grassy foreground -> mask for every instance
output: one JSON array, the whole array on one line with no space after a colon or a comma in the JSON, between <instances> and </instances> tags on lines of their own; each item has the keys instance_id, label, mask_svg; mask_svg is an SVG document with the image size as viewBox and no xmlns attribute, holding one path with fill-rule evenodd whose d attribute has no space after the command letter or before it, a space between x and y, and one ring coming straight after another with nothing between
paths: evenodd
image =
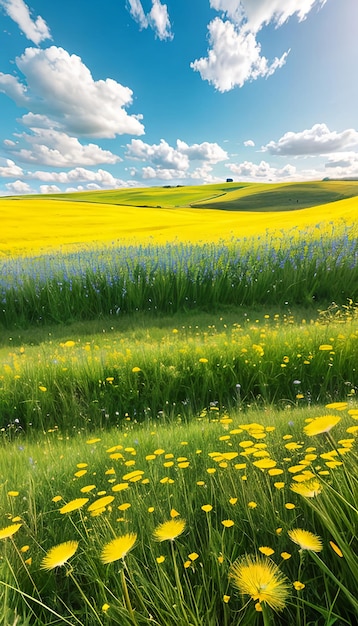
<instances>
[{"instance_id":1,"label":"grassy foreground","mask_svg":"<svg viewBox=\"0 0 358 626\"><path fill-rule=\"evenodd\" d=\"M357 563L356 454L354 447L358 409L351 403L336 403L327 407L226 413L216 406L206 410L186 424L180 419L165 425L151 423L135 424L128 418L122 429L97 431L91 438L80 430L67 437L55 428L7 443L6 433L0 463L2 525L0 531L2 558L0 565L1 624L48 626L52 624L97 624L223 626L261 624L354 624L358 609L356 595Z\"/></svg>"}]
</instances>

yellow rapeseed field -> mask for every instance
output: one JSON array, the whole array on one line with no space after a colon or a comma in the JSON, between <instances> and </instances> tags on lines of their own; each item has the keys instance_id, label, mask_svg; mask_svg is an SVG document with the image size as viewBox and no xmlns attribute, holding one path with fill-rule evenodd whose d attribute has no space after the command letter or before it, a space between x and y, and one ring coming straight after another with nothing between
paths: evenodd
<instances>
[{"instance_id":1,"label":"yellow rapeseed field","mask_svg":"<svg viewBox=\"0 0 358 626\"><path fill-rule=\"evenodd\" d=\"M3 198L0 202L1 235L0 240L0 255L25 255L81 245L97 245L113 242L128 244L136 243L197 242L210 242L262 235L266 233L279 236L284 232L311 231L320 235L331 232L334 224L335 234L339 227L352 226L352 232L357 232L358 197L352 197L307 208L281 211L267 210L244 210L222 210L184 206L161 207L124 205L107 202L105 192L103 192L103 202L89 200L89 194L83 202L72 196ZM252 186L248 195L253 194Z\"/></svg>"}]
</instances>

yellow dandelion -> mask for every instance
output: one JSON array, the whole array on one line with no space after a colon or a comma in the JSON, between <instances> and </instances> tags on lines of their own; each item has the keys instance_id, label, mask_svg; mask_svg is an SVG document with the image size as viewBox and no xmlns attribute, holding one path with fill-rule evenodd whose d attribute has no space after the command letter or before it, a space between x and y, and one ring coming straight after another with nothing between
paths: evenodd
<instances>
[{"instance_id":1,"label":"yellow dandelion","mask_svg":"<svg viewBox=\"0 0 358 626\"><path fill-rule=\"evenodd\" d=\"M156 541L163 541L168 540L172 541L176 538L183 533L186 525L186 521L178 519L172 519L158 525L153 534Z\"/></svg>"},{"instance_id":2,"label":"yellow dandelion","mask_svg":"<svg viewBox=\"0 0 358 626\"><path fill-rule=\"evenodd\" d=\"M333 348L334 347L330 344L322 344L319 346L319 350L322 351L331 351Z\"/></svg>"},{"instance_id":3,"label":"yellow dandelion","mask_svg":"<svg viewBox=\"0 0 358 626\"><path fill-rule=\"evenodd\" d=\"M307 498L314 498L322 492L322 486L320 482L316 479L304 481L296 484L292 484L290 487L291 491L300 495Z\"/></svg>"},{"instance_id":4,"label":"yellow dandelion","mask_svg":"<svg viewBox=\"0 0 358 626\"><path fill-rule=\"evenodd\" d=\"M131 506L131 504L129 503L124 503L120 504L117 508L121 511L125 511L128 510Z\"/></svg>"},{"instance_id":5,"label":"yellow dandelion","mask_svg":"<svg viewBox=\"0 0 358 626\"><path fill-rule=\"evenodd\" d=\"M324 433L328 433L336 424L338 424L341 419L339 416L334 415L329 415L320 417L314 419L305 426L304 429L305 434L309 436L313 436Z\"/></svg>"},{"instance_id":6,"label":"yellow dandelion","mask_svg":"<svg viewBox=\"0 0 358 626\"><path fill-rule=\"evenodd\" d=\"M180 514L177 510L173 508L170 512L170 516L172 519L176 517L180 516Z\"/></svg>"},{"instance_id":7,"label":"yellow dandelion","mask_svg":"<svg viewBox=\"0 0 358 626\"><path fill-rule=\"evenodd\" d=\"M265 546L261 546L263 547L259 547L259 551L266 556L272 556L270 555L274 554L274 550L272 548Z\"/></svg>"},{"instance_id":8,"label":"yellow dandelion","mask_svg":"<svg viewBox=\"0 0 358 626\"><path fill-rule=\"evenodd\" d=\"M89 499L87 498L78 498L71 501L62 507L59 511L61 514L65 514L76 510L79 509L87 503Z\"/></svg>"},{"instance_id":9,"label":"yellow dandelion","mask_svg":"<svg viewBox=\"0 0 358 626\"><path fill-rule=\"evenodd\" d=\"M293 581L293 587L296 589L294 590L300 591L305 588L305 584L299 581L295 581L294 583Z\"/></svg>"},{"instance_id":10,"label":"yellow dandelion","mask_svg":"<svg viewBox=\"0 0 358 626\"><path fill-rule=\"evenodd\" d=\"M250 596L253 601L266 604L274 610L279 611L285 607L286 601L289 591L289 584L288 580L280 570L277 565L266 557L262 557L250 555L246 555L236 560L230 567L229 572L229 578L234 586L239 590L241 594Z\"/></svg>"},{"instance_id":11,"label":"yellow dandelion","mask_svg":"<svg viewBox=\"0 0 358 626\"><path fill-rule=\"evenodd\" d=\"M301 550L306 550L310 551L317 552L321 551L323 547L321 538L314 534L308 531L301 529L294 529L287 532L292 541L298 545L299 545Z\"/></svg>"},{"instance_id":12,"label":"yellow dandelion","mask_svg":"<svg viewBox=\"0 0 358 626\"><path fill-rule=\"evenodd\" d=\"M111 563L118 560L123 559L133 547L136 541L137 537L137 533L128 533L124 535L116 538L111 541L104 546L102 550L101 557L101 561L105 564Z\"/></svg>"},{"instance_id":13,"label":"yellow dandelion","mask_svg":"<svg viewBox=\"0 0 358 626\"><path fill-rule=\"evenodd\" d=\"M230 596L225 594L224 596L223 594L223 601L224 603L228 603L230 600Z\"/></svg>"},{"instance_id":14,"label":"yellow dandelion","mask_svg":"<svg viewBox=\"0 0 358 626\"><path fill-rule=\"evenodd\" d=\"M43 559L41 563L41 569L49 571L57 567L63 566L75 553L79 545L77 541L67 541L56 546L52 548L48 551L46 555Z\"/></svg>"},{"instance_id":15,"label":"yellow dandelion","mask_svg":"<svg viewBox=\"0 0 358 626\"><path fill-rule=\"evenodd\" d=\"M292 555L290 553L286 552L282 552L281 555L282 559L284 560L288 560Z\"/></svg>"},{"instance_id":16,"label":"yellow dandelion","mask_svg":"<svg viewBox=\"0 0 358 626\"><path fill-rule=\"evenodd\" d=\"M17 491L8 491L7 494L9 497L17 497L19 494L19 492Z\"/></svg>"},{"instance_id":17,"label":"yellow dandelion","mask_svg":"<svg viewBox=\"0 0 358 626\"><path fill-rule=\"evenodd\" d=\"M252 464L262 470L266 469L270 469L275 467L277 463L273 460L269 458L263 458L256 461L255 460Z\"/></svg>"},{"instance_id":18,"label":"yellow dandelion","mask_svg":"<svg viewBox=\"0 0 358 626\"><path fill-rule=\"evenodd\" d=\"M96 485L87 485L83 487L79 490L83 493L87 493L91 491L96 488Z\"/></svg>"},{"instance_id":19,"label":"yellow dandelion","mask_svg":"<svg viewBox=\"0 0 358 626\"><path fill-rule=\"evenodd\" d=\"M137 366L136 366L132 368L132 372L135 373L137 373L141 371L141 370L142 369Z\"/></svg>"},{"instance_id":20,"label":"yellow dandelion","mask_svg":"<svg viewBox=\"0 0 358 626\"><path fill-rule=\"evenodd\" d=\"M213 509L212 505L208 504L204 505L200 508L205 512L209 512Z\"/></svg>"},{"instance_id":21,"label":"yellow dandelion","mask_svg":"<svg viewBox=\"0 0 358 626\"><path fill-rule=\"evenodd\" d=\"M233 526L234 525L234 521L230 519L226 519L221 521L222 525L226 528L229 528Z\"/></svg>"},{"instance_id":22,"label":"yellow dandelion","mask_svg":"<svg viewBox=\"0 0 358 626\"><path fill-rule=\"evenodd\" d=\"M195 561L198 557L199 559L199 554L195 552L192 552L192 553L188 555L188 557L191 561Z\"/></svg>"},{"instance_id":23,"label":"yellow dandelion","mask_svg":"<svg viewBox=\"0 0 358 626\"><path fill-rule=\"evenodd\" d=\"M199 362L202 363L208 363L208 359L203 357L199 359Z\"/></svg>"},{"instance_id":24,"label":"yellow dandelion","mask_svg":"<svg viewBox=\"0 0 358 626\"><path fill-rule=\"evenodd\" d=\"M108 610L109 610L110 606L108 603L105 603L104 605L103 603L102 610L105 614Z\"/></svg>"},{"instance_id":25,"label":"yellow dandelion","mask_svg":"<svg viewBox=\"0 0 358 626\"><path fill-rule=\"evenodd\" d=\"M251 509L253 509L257 507L257 503L253 501L251 501L248 503L248 507Z\"/></svg>"},{"instance_id":26,"label":"yellow dandelion","mask_svg":"<svg viewBox=\"0 0 358 626\"><path fill-rule=\"evenodd\" d=\"M164 562L165 560L165 556L162 555L158 557L157 556L156 560L158 564L160 564Z\"/></svg>"},{"instance_id":27,"label":"yellow dandelion","mask_svg":"<svg viewBox=\"0 0 358 626\"><path fill-rule=\"evenodd\" d=\"M0 539L4 539L10 537L11 537L18 531L22 524L12 524L2 529L0 529Z\"/></svg>"},{"instance_id":28,"label":"yellow dandelion","mask_svg":"<svg viewBox=\"0 0 358 626\"><path fill-rule=\"evenodd\" d=\"M114 496L105 496L98 499L89 505L89 506L87 510L91 512L96 510L105 508L107 506L113 502L114 498Z\"/></svg>"},{"instance_id":29,"label":"yellow dandelion","mask_svg":"<svg viewBox=\"0 0 358 626\"><path fill-rule=\"evenodd\" d=\"M326 408L331 409L340 410L344 410L347 408L348 404L348 402L344 401L342 402L335 402L325 405Z\"/></svg>"},{"instance_id":30,"label":"yellow dandelion","mask_svg":"<svg viewBox=\"0 0 358 626\"><path fill-rule=\"evenodd\" d=\"M60 345L63 345L65 347L70 347L68 348L75 346L75 341L71 340L67 340L67 341Z\"/></svg>"}]
</instances>

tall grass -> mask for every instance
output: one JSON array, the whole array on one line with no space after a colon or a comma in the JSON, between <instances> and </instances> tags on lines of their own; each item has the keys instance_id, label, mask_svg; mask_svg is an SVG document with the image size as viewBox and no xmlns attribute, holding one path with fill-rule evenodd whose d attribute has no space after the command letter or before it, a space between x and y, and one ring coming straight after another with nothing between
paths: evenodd
<instances>
[{"instance_id":1,"label":"tall grass","mask_svg":"<svg viewBox=\"0 0 358 626\"><path fill-rule=\"evenodd\" d=\"M197 308L211 310L224 305L277 305L286 302L292 305L330 304L333 300L340 303L358 296L358 240L350 237L350 229L337 234L317 236L287 233L280 239L270 237L238 240L230 243L198 245L181 243L162 246L146 245L81 249L73 253L4 259L1 264L0 281L0 324L8 328L56 322L61 323L92 319L105 315L115 316L138 311L165 313Z\"/></svg>"},{"instance_id":2,"label":"tall grass","mask_svg":"<svg viewBox=\"0 0 358 626\"><path fill-rule=\"evenodd\" d=\"M165 425L127 423L121 431L103 432L89 438L84 432L67 437L56 429L5 445L0 459L1 509L0 537L16 525L21 525L11 537L0 539L2 558L0 570L1 619L15 611L35 626L63 623L83 625L118 623L125 625L176 624L183 626L250 626L272 618L275 624L353 624L357 618L356 579L358 568L357 555L355 443L357 409L336 405L328 408L294 409L281 414L274 411L227 414L215 409L185 425L181 420ZM240 594L229 575L235 559L249 555L275 565L286 578L288 590L283 610L271 612L270 605ZM106 565L101 558L104 546L128 533L136 533L136 541L128 554ZM47 573L41 567L48 551L66 541L79 542L75 554ZM309 437L303 429L311 419L328 413L334 414L335 430ZM322 540L323 551L302 548L291 541L288 532L299 528ZM171 540L156 541L153 534L163 521L182 521L183 532Z\"/></svg>"},{"instance_id":3,"label":"tall grass","mask_svg":"<svg viewBox=\"0 0 358 626\"><path fill-rule=\"evenodd\" d=\"M56 426L64 429L118 425L128 416L137 421L150 418L162 421L180 413L184 418L209 406L244 407L252 405L303 406L353 397L358 390L356 365L358 358L358 321L353 303L349 308L322 312L316 321L296 319L290 314L265 314L261 319L243 316L244 321L227 324L225 316L204 315L205 324L197 312L194 324L173 326L160 327L160 320L146 324L143 317L142 327L124 332L119 324L116 331L107 324L107 331L96 335L74 335L63 328L63 339L48 337L38 345L18 344L1 350L2 364L0 371L0 425L11 432L15 429L45 429Z\"/></svg>"}]
</instances>

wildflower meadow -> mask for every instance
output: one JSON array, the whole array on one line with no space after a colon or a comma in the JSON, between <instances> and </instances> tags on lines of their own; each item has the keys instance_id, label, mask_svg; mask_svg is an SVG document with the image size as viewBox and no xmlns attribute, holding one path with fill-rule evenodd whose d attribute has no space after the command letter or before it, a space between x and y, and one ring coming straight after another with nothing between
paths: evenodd
<instances>
[{"instance_id":1,"label":"wildflower meadow","mask_svg":"<svg viewBox=\"0 0 358 626\"><path fill-rule=\"evenodd\" d=\"M29 242L23 222L11 249L3 248L0 265L0 442L0 623L6 626L94 625L151 626L352 625L358 620L357 494L358 373L358 239L353 215L357 210L354 185L315 184L307 189L295 185L295 193L305 208L292 209L293 190L275 185L266 211L266 228L262 231L262 185L228 187L212 186L155 191L127 190L121 198L112 191L68 197L71 208L89 203L93 212L107 203L111 211L124 206L144 212L147 221L161 210L173 212L176 225L188 210L202 216L201 239L190 236L190 225L168 241L156 236L156 222L133 241L88 235L87 240L72 240L52 230L51 203L66 203L66 198L4 199L4 211L13 202L24 220L21 202L38 203L37 211L50 211L40 239ZM237 201L245 202L244 215L251 214L250 230L220 230L222 214L241 216ZM119 226L112 214L112 230Z\"/></svg>"}]
</instances>

